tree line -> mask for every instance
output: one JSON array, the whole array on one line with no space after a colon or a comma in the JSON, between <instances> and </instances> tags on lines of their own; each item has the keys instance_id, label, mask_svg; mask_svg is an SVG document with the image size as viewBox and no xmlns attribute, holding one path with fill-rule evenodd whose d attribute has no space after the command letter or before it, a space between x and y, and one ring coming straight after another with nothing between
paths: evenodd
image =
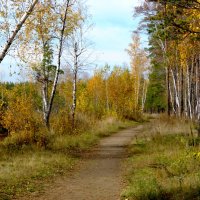
<instances>
[{"instance_id":1,"label":"tree line","mask_svg":"<svg viewBox=\"0 0 200 200\"><path fill-rule=\"evenodd\" d=\"M200 5L199 1L193 0L188 1L182 0L163 0L159 1L147 0L142 5L136 8L136 14L141 14L144 16L139 28L139 30L146 30L149 37L149 52L152 66L150 76L150 81L148 89L146 109L149 110L167 110L168 115L174 115L180 117L184 117L195 120L200 120L200 53L200 32L199 28L200 22Z\"/></svg>"},{"instance_id":2,"label":"tree line","mask_svg":"<svg viewBox=\"0 0 200 200\"><path fill-rule=\"evenodd\" d=\"M90 42L88 41L87 34L90 29L91 25L85 2L80 0L62 0L57 2L49 0L29 1L23 0L11 1L0 1L1 39L0 60L1 64L6 56L18 60L22 66L23 71L26 71L25 82L17 83L0 83L0 122L1 130L7 130L10 135L20 134L24 141L37 141L38 133L43 133L45 126L48 131L55 131L62 134L77 132L87 127L88 122L92 122L109 116L113 116L124 119L138 119L144 109L146 100L147 82L143 72L147 70L148 61L147 55L141 45L139 34L133 34L132 41L126 51L130 56L130 63L131 67L125 66L119 66L111 67L107 64L98 69L92 70L87 70L89 75L84 75L83 71L90 68Z\"/></svg>"}]
</instances>

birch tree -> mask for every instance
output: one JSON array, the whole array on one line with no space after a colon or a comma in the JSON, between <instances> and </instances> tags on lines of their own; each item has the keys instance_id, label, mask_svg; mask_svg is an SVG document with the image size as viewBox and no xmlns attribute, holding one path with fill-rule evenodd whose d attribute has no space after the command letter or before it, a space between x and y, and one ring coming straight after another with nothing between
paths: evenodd
<instances>
[{"instance_id":1,"label":"birch tree","mask_svg":"<svg viewBox=\"0 0 200 200\"><path fill-rule=\"evenodd\" d=\"M12 7L13 4L15 8L15 4L20 4L21 2L22 1L17 1L13 2L9 1L3 1L1 0L0 3L0 10L1 18L3 18L3 22L1 26L1 29L7 33L7 41L6 39L5 44L2 45L2 48L0 52L0 63L1 63L7 54L17 35L20 30L25 23L28 18L32 13L35 7L39 0L33 0L28 9L26 10L24 10L24 12L19 20L15 19L17 22L13 30L10 31L10 28L11 24L9 23L13 23L13 22L9 20L10 16L9 10L8 7ZM17 17L17 5L15 10L16 14L15 14Z\"/></svg>"},{"instance_id":2,"label":"birch tree","mask_svg":"<svg viewBox=\"0 0 200 200\"><path fill-rule=\"evenodd\" d=\"M150 46L149 51L151 56L153 66L159 65L166 69L166 93L168 97L168 113L180 117L184 117L199 124L198 132L200 136L199 100L200 94L199 90L200 58L199 50L200 45L199 40L200 34L199 30L200 18L200 5L198 1L174 1L166 0L159 1L147 0L142 7L137 8L137 12L141 11L145 16L142 27L146 27L150 38Z\"/></svg>"},{"instance_id":3,"label":"birch tree","mask_svg":"<svg viewBox=\"0 0 200 200\"><path fill-rule=\"evenodd\" d=\"M29 26L27 26L26 33L27 38L19 51L19 54L22 60L30 66L34 74L35 79L41 84L42 97L43 101L43 118L46 126L50 129L50 123L49 121L52 110L53 105L53 101L55 96L60 73L63 71L61 70L62 64L62 57L64 49L64 44L67 38L72 33L74 28L78 25L78 21L82 18L77 10L75 5L76 1L74 0L63 0L58 3L48 0L38 4L38 11L35 18L29 20Z\"/></svg>"},{"instance_id":4,"label":"birch tree","mask_svg":"<svg viewBox=\"0 0 200 200\"><path fill-rule=\"evenodd\" d=\"M134 98L133 100L135 104L135 110L140 109L141 104L140 101L140 100L142 96L145 97L145 94L141 94L145 91L146 93L146 90L140 91L142 90L140 89L145 87L144 84L141 88L142 81L143 76L144 78L144 72L147 70L148 62L145 51L140 47L140 38L138 34L133 34L132 41L129 45L129 48L125 51L127 51L130 57L131 61L131 65L132 73L134 80ZM146 82L144 80L143 84Z\"/></svg>"},{"instance_id":5,"label":"birch tree","mask_svg":"<svg viewBox=\"0 0 200 200\"><path fill-rule=\"evenodd\" d=\"M89 67L90 63L90 59L92 54L91 47L92 43L88 40L87 36L88 32L91 28L91 24L89 23L89 19L86 13L82 13L86 11L86 8L83 8L79 7L80 16L82 16L82 20L80 20L78 26L76 27L75 28L73 32L69 37L66 44L67 44L68 49L67 64L70 68L72 72L73 78L72 100L71 111L72 124L72 128L75 128L75 119L77 103L77 85L78 77L79 73Z\"/></svg>"}]
</instances>

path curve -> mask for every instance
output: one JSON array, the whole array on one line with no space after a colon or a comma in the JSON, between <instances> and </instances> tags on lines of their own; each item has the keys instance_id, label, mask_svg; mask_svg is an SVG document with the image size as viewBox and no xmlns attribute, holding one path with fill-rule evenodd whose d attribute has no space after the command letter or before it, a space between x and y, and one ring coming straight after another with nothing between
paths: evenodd
<instances>
[{"instance_id":1,"label":"path curve","mask_svg":"<svg viewBox=\"0 0 200 200\"><path fill-rule=\"evenodd\" d=\"M92 153L85 156L81 165L77 171L75 171L70 175L61 179L55 181L45 192L42 196L30 198L27 199L40 200L119 200L121 191L123 187L123 177L122 162L127 156L127 152L125 147L131 142L132 138L141 131L143 125L139 125L139 126L121 131L109 137L102 139L97 147L93 149Z\"/></svg>"}]
</instances>

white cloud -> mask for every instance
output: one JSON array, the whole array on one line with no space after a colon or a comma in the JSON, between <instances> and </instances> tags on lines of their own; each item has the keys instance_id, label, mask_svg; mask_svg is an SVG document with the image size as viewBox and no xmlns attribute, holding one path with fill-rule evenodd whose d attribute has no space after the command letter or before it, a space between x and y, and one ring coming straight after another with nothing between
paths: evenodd
<instances>
[{"instance_id":1,"label":"white cloud","mask_svg":"<svg viewBox=\"0 0 200 200\"><path fill-rule=\"evenodd\" d=\"M98 49L102 49L108 50L106 49L112 50L110 49L117 50L121 50L122 48L125 49L130 41L131 35L131 31L127 28L111 26L112 27L97 27L91 32L90 37L95 43Z\"/></svg>"},{"instance_id":2,"label":"white cloud","mask_svg":"<svg viewBox=\"0 0 200 200\"><path fill-rule=\"evenodd\" d=\"M95 17L99 17L104 18L111 16L115 16L115 17L119 16L119 18L123 17L124 16L131 15L134 7L139 5L141 1L139 3L139 0L108 0L87 0L88 3L90 11Z\"/></svg>"},{"instance_id":3,"label":"white cloud","mask_svg":"<svg viewBox=\"0 0 200 200\"><path fill-rule=\"evenodd\" d=\"M128 64L129 60L129 58L126 52L124 51L105 50L103 51L98 51L97 54L97 61L99 64L101 66L107 63L108 64L112 66L117 65L123 65L124 63Z\"/></svg>"},{"instance_id":4,"label":"white cloud","mask_svg":"<svg viewBox=\"0 0 200 200\"><path fill-rule=\"evenodd\" d=\"M138 20L133 20L132 16L134 7L139 5L142 1L134 0L122 0L124 1L118 0L88 0L89 8L89 12L92 13L95 24L94 28L91 33L90 36L94 42L97 51L98 63L102 64L107 63L112 65L116 64L120 65L123 63L128 63L130 62L126 52L125 51L131 41L131 34L133 30L137 28Z\"/></svg>"},{"instance_id":5,"label":"white cloud","mask_svg":"<svg viewBox=\"0 0 200 200\"><path fill-rule=\"evenodd\" d=\"M89 6L89 11L92 15L92 20L94 24L94 29L91 31L90 36L91 40L95 43L95 47L96 51L95 53L97 58L96 64L101 65L107 63L111 65L121 65L124 63L129 63L129 58L125 50L128 46L131 41L131 33L137 26L138 22L133 20L132 16L133 14L133 8L141 3L141 1L137 0L89 0L87 2ZM9 71L8 66L10 66L10 61L8 57L1 65L0 68L4 69L4 73L3 80L13 80L14 78L9 78Z\"/></svg>"}]
</instances>

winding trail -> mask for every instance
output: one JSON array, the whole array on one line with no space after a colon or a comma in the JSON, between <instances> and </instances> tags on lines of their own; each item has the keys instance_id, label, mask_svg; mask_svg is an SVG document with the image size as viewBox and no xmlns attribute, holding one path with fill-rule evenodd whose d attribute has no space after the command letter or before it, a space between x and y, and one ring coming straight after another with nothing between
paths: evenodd
<instances>
[{"instance_id":1,"label":"winding trail","mask_svg":"<svg viewBox=\"0 0 200 200\"><path fill-rule=\"evenodd\" d=\"M121 131L109 137L102 139L99 144L92 152L85 155L78 170L74 171L68 176L61 179L55 181L45 192L42 196L33 197L28 199L41 200L119 200L121 191L123 187L123 162L127 155L126 147L131 141L134 136L140 133L143 125L139 125L139 126Z\"/></svg>"}]
</instances>

